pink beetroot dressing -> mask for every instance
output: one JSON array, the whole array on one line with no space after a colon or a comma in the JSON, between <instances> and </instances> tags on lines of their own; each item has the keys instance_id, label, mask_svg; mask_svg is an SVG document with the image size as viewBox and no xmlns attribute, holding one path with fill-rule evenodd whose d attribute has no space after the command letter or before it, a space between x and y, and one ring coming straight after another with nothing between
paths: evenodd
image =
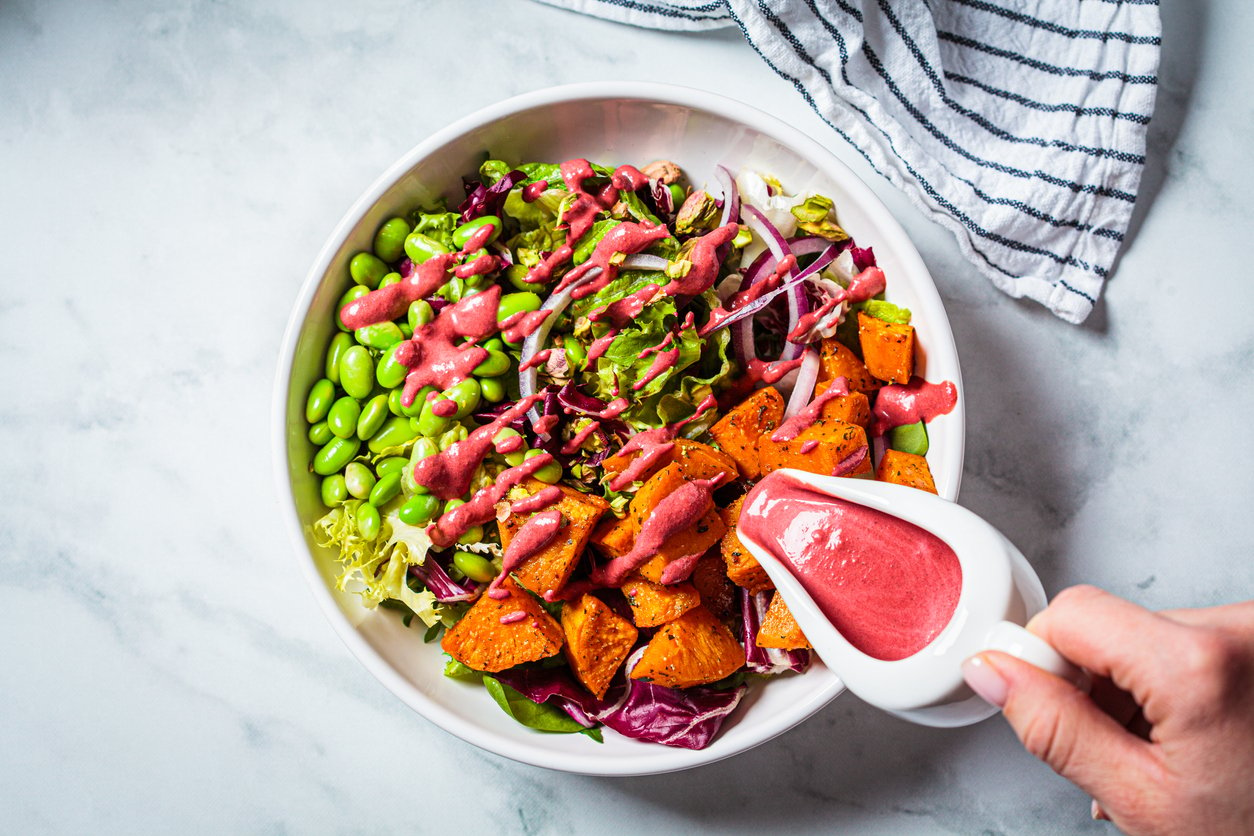
<instances>
[{"instance_id":1,"label":"pink beetroot dressing","mask_svg":"<svg viewBox=\"0 0 1254 836\"><path fill-rule=\"evenodd\" d=\"M947 544L929 532L889 514L819 493L785 474L774 473L761 480L747 496L738 526L740 536L756 542L790 569L836 629L859 651L883 661L896 661L913 655L928 645L949 622L955 610L962 585L962 571L956 555Z\"/></svg>"}]
</instances>

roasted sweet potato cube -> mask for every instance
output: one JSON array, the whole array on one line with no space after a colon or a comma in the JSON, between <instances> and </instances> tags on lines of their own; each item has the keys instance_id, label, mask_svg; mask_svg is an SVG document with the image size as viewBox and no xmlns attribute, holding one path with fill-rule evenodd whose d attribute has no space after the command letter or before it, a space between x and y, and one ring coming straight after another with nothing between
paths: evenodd
<instances>
[{"instance_id":1,"label":"roasted sweet potato cube","mask_svg":"<svg viewBox=\"0 0 1254 836\"><path fill-rule=\"evenodd\" d=\"M633 521L630 517L619 518L609 515L598 524L590 539L590 543L603 558L610 559L620 557L630 551L634 542L635 533Z\"/></svg>"},{"instance_id":2,"label":"roasted sweet potato cube","mask_svg":"<svg viewBox=\"0 0 1254 836\"><path fill-rule=\"evenodd\" d=\"M550 590L558 590L565 584L578 562L599 519L608 508L608 504L600 497L585 494L563 485L558 485L563 495L560 501L549 507L559 510L567 522L552 542L521 564L515 572L518 579L527 589L541 595ZM531 515L511 514L499 527L502 546L507 548L512 537ZM537 480L528 480L510 496L515 499L537 492L549 486Z\"/></svg>"},{"instance_id":3,"label":"roasted sweet potato cube","mask_svg":"<svg viewBox=\"0 0 1254 836\"><path fill-rule=\"evenodd\" d=\"M592 594L585 594L564 605L562 610L561 627L566 642L564 652L574 674L585 687L598 698L603 697L614 675L630 653L638 635L638 630L627 620L616 614L608 605Z\"/></svg>"},{"instance_id":4,"label":"roasted sweet potato cube","mask_svg":"<svg viewBox=\"0 0 1254 836\"><path fill-rule=\"evenodd\" d=\"M871 410L868 397L864 393L852 390L849 395L834 397L824 402L820 410L819 416L814 424L821 424L826 421L839 421L858 425L865 428L869 425L871 418ZM816 386L816 396L824 393L828 386L824 385L820 391Z\"/></svg>"},{"instance_id":5,"label":"roasted sweet potato cube","mask_svg":"<svg viewBox=\"0 0 1254 836\"><path fill-rule=\"evenodd\" d=\"M758 463L757 439L764 433L768 434L776 428L782 420L785 405L782 397L772 386L758 390L732 409L710 428L709 432L719 445L734 461L741 476L748 479L758 479L761 474Z\"/></svg>"},{"instance_id":6,"label":"roasted sweet potato cube","mask_svg":"<svg viewBox=\"0 0 1254 836\"><path fill-rule=\"evenodd\" d=\"M820 370L816 392L821 393L834 378L846 377L850 390L868 394L878 390L883 384L872 375L865 364L856 356L852 350L833 337L822 340L820 354Z\"/></svg>"},{"instance_id":7,"label":"roasted sweet potato cube","mask_svg":"<svg viewBox=\"0 0 1254 836\"><path fill-rule=\"evenodd\" d=\"M730 613L735 602L735 587L728 577L723 559L717 551L710 550L698 560L689 580L700 596L701 603L717 616L722 617Z\"/></svg>"},{"instance_id":8,"label":"roasted sweet potato cube","mask_svg":"<svg viewBox=\"0 0 1254 836\"><path fill-rule=\"evenodd\" d=\"M738 522L744 497L740 497L724 510L723 517L728 529L722 540L720 550L724 562L726 575L733 583L755 593L775 588L766 572L738 538L735 527Z\"/></svg>"},{"instance_id":9,"label":"roasted sweet potato cube","mask_svg":"<svg viewBox=\"0 0 1254 836\"><path fill-rule=\"evenodd\" d=\"M790 467L817 474L830 475L838 471L845 460L867 446L866 432L862 427L841 421L820 419L794 438L784 442L774 442L767 436L762 437L760 446L762 473L766 474L781 468ZM871 461L868 454L850 474L857 474L871 472Z\"/></svg>"},{"instance_id":10,"label":"roasted sweet potato cube","mask_svg":"<svg viewBox=\"0 0 1254 836\"><path fill-rule=\"evenodd\" d=\"M639 627L652 627L671 621L702 602L696 587L689 583L680 583L672 585L663 585L645 579L634 574L620 587L632 611L633 622Z\"/></svg>"},{"instance_id":11,"label":"roasted sweet potato cube","mask_svg":"<svg viewBox=\"0 0 1254 836\"><path fill-rule=\"evenodd\" d=\"M745 654L740 644L727 627L705 607L699 605L659 628L647 645L641 657L629 674L633 678L675 688L687 688L719 681L735 672L744 664Z\"/></svg>"},{"instance_id":12,"label":"roasted sweet potato cube","mask_svg":"<svg viewBox=\"0 0 1254 836\"><path fill-rule=\"evenodd\" d=\"M686 481L683 469L676 463L671 463L656 473L641 485L633 497L629 505L629 516L633 521L635 531L638 533L643 522L663 498L671 493Z\"/></svg>"},{"instance_id":13,"label":"roasted sweet potato cube","mask_svg":"<svg viewBox=\"0 0 1254 836\"><path fill-rule=\"evenodd\" d=\"M727 530L716 510L711 508L694 526L678 533L666 540L658 551L657 556L653 557L637 570L641 576L656 583L663 583L666 579L666 568L672 562L693 555L702 555L722 538Z\"/></svg>"},{"instance_id":14,"label":"roasted sweet potato cube","mask_svg":"<svg viewBox=\"0 0 1254 836\"><path fill-rule=\"evenodd\" d=\"M877 480L916 488L937 494L935 483L926 459L922 456L906 452L889 449L884 454L875 473Z\"/></svg>"},{"instance_id":15,"label":"roasted sweet potato cube","mask_svg":"<svg viewBox=\"0 0 1254 836\"><path fill-rule=\"evenodd\" d=\"M683 438L676 438L672 452L672 461L679 465L685 477L690 480L703 479L711 479L722 473L722 484L727 484L738 478L738 468L736 462L730 455L707 444Z\"/></svg>"},{"instance_id":16,"label":"roasted sweet potato cube","mask_svg":"<svg viewBox=\"0 0 1254 836\"><path fill-rule=\"evenodd\" d=\"M913 326L889 323L859 311L858 316L859 339L865 364L870 373L880 380L901 384L908 383L913 373L915 336Z\"/></svg>"},{"instance_id":17,"label":"roasted sweet potato cube","mask_svg":"<svg viewBox=\"0 0 1254 836\"><path fill-rule=\"evenodd\" d=\"M446 632L441 643L442 648L456 660L475 670L494 673L528 662L537 661L554 655L563 647L562 628L545 610L535 598L510 580L506 580L501 586L511 594L502 600L483 595L453 627Z\"/></svg>"},{"instance_id":18,"label":"roasted sweet potato cube","mask_svg":"<svg viewBox=\"0 0 1254 836\"><path fill-rule=\"evenodd\" d=\"M759 647L784 649L788 650L807 649L811 647L788 608L781 595L777 591L772 597L756 638L756 643Z\"/></svg>"}]
</instances>

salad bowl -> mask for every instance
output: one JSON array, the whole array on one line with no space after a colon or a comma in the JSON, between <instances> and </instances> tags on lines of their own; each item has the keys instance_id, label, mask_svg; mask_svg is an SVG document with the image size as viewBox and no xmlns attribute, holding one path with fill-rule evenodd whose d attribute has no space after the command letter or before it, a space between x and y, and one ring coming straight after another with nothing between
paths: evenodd
<instances>
[{"instance_id":1,"label":"salad bowl","mask_svg":"<svg viewBox=\"0 0 1254 836\"><path fill-rule=\"evenodd\" d=\"M356 595L337 590L335 553L316 546L310 525L326 511L319 497L319 480L307 467L312 451L304 420L305 394L323 374L325 348L334 328L332 315L347 283L348 262L356 252L369 248L376 229L385 219L444 196L454 205L462 199L462 177L475 171L486 155L511 161L588 159L612 165L666 159L677 163L695 185L714 182L716 166L766 173L796 192L818 192L833 198L841 224L864 247L872 247L888 279L887 299L914 311L920 375L953 381L958 387L958 407L929 425L931 447L927 457L940 496L956 499L962 469L965 423L957 353L940 297L916 249L873 192L850 170L813 140L762 111L723 97L694 89L646 83L595 83L552 88L507 100L453 123L416 146L392 166L350 208L316 258L295 301L279 357L273 404L274 466L285 520L300 568L330 623L357 659L391 691L429 721L469 743L520 762L574 773L611 776L643 775L685 769L723 759L763 743L804 721L842 692L842 683L818 662L808 672L755 683L708 747L694 751L631 740L607 731L603 745L580 735L543 734L519 725L498 709L484 689L442 676L444 659L439 643L424 643L420 626L406 627L396 611L363 608Z\"/></svg>"}]
</instances>

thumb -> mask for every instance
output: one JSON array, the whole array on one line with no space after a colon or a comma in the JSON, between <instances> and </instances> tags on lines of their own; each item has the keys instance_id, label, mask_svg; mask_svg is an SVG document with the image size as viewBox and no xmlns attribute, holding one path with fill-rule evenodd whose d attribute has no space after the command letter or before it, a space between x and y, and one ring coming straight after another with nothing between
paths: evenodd
<instances>
[{"instance_id":1,"label":"thumb","mask_svg":"<svg viewBox=\"0 0 1254 836\"><path fill-rule=\"evenodd\" d=\"M968 683L981 697L1002 708L1004 716L1029 752L1100 801L1126 795L1130 777L1137 785L1146 786L1149 780L1135 782L1135 776L1145 775L1149 769L1151 756L1147 743L1129 733L1094 703L1088 696L1067 682L1006 653L988 651L969 658L962 667Z\"/></svg>"}]
</instances>

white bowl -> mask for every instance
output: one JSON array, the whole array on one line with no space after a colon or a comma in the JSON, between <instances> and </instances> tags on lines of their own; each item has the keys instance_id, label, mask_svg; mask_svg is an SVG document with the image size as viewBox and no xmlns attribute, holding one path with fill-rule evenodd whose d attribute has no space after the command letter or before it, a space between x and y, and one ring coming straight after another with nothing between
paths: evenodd
<instances>
[{"instance_id":1,"label":"white bowl","mask_svg":"<svg viewBox=\"0 0 1254 836\"><path fill-rule=\"evenodd\" d=\"M580 156L609 165L669 159L680 164L694 184L713 183L714 165L722 163L734 172L746 167L776 176L789 190L822 192L835 200L840 221L861 247L871 246L888 277L887 298L912 309L923 362L920 372L931 380L951 379L960 389L957 409L930 424L931 449L928 458L940 495L956 499L962 469L965 425L959 364L951 330L936 288L915 247L871 190L847 167L811 139L760 110L696 89L645 83L593 83L552 88L506 100L456 122L417 145L369 187L334 230L311 269L295 303L279 358L273 413L275 468L285 517L302 571L333 627L363 665L412 708L448 732L489 751L532 765L590 775L643 775L690 768L741 753L797 725L835 698L843 689L840 681L818 662L809 672L755 685L709 747L694 751L638 742L606 730L603 746L581 735L547 735L520 726L499 710L482 688L443 677L439 643L423 644L419 628L406 629L395 612L362 609L355 596L334 591L334 554L313 544L309 524L323 514L316 477L308 471L313 446L307 441L303 407L309 387L322 376L325 350L333 330L332 309L348 285L347 264L353 253L368 249L381 221L443 195L454 205L462 198L461 177L475 172L485 152L511 162L563 160Z\"/></svg>"}]
</instances>

